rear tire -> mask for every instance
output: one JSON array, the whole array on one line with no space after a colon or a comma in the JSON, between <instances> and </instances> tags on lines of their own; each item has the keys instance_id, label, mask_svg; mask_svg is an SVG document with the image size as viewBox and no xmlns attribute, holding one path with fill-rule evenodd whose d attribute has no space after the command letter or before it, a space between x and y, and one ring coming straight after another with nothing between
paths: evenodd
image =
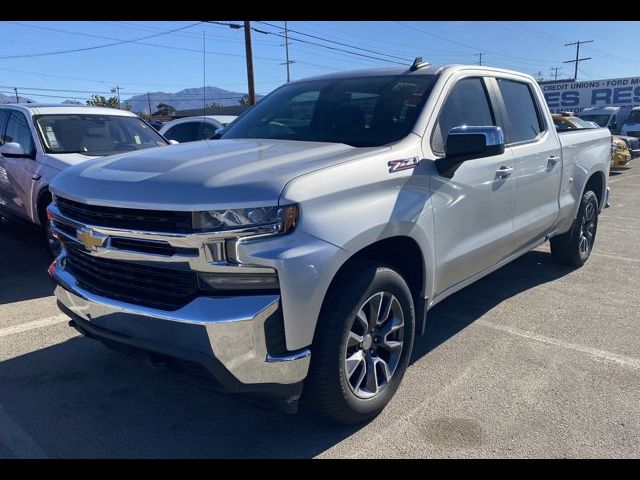
<instances>
[{"instance_id":1,"label":"rear tire","mask_svg":"<svg viewBox=\"0 0 640 480\"><path fill-rule=\"evenodd\" d=\"M598 215L598 200L596 195L593 191L589 190L583 194L577 215L570 230L560 235L554 237L550 239L552 257L557 261L568 266L581 267L586 262L590 255L594 244L597 231Z\"/></svg>"},{"instance_id":2,"label":"rear tire","mask_svg":"<svg viewBox=\"0 0 640 480\"><path fill-rule=\"evenodd\" d=\"M410 360L415 332L415 311L410 290L402 276L393 269L373 263L358 261L349 266L340 276L328 294L319 318L312 349L311 364L303 395L303 402L318 413L335 421L346 424L357 424L368 420L379 414L393 397L401 382Z\"/></svg>"}]
</instances>

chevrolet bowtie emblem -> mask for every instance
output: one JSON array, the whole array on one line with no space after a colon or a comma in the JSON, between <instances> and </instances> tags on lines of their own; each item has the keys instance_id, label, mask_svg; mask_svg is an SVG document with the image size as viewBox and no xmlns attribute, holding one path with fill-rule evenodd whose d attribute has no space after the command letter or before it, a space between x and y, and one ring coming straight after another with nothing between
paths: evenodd
<instances>
[{"instance_id":1,"label":"chevrolet bowtie emblem","mask_svg":"<svg viewBox=\"0 0 640 480\"><path fill-rule=\"evenodd\" d=\"M105 243L107 236L96 232L89 228L83 227L78 229L76 233L76 237L79 242L81 242L88 251L96 251L98 247L102 247Z\"/></svg>"}]
</instances>

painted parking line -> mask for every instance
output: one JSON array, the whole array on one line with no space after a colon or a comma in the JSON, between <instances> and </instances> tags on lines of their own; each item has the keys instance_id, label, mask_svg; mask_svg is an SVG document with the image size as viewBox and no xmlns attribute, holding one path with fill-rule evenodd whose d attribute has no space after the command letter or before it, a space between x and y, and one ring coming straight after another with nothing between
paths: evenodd
<instances>
[{"instance_id":1,"label":"painted parking line","mask_svg":"<svg viewBox=\"0 0 640 480\"><path fill-rule=\"evenodd\" d=\"M606 360L628 368L640 369L640 359L621 355L611 352L590 347L576 344L549 337L532 332L519 329L511 326L501 325L485 320L477 320L473 325L479 325L503 332L539 342L552 345L586 354L592 357Z\"/></svg>"},{"instance_id":2,"label":"painted parking line","mask_svg":"<svg viewBox=\"0 0 640 480\"><path fill-rule=\"evenodd\" d=\"M36 329L45 327L69 321L69 317L63 314L60 314L55 316L11 326L0 329L0 337L3 337Z\"/></svg>"}]
</instances>

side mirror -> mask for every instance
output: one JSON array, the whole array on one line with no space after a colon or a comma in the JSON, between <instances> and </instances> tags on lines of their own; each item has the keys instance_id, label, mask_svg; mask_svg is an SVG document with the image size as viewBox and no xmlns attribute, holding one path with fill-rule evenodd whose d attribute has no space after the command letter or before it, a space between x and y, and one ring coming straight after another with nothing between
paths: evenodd
<instances>
[{"instance_id":1,"label":"side mirror","mask_svg":"<svg viewBox=\"0 0 640 480\"><path fill-rule=\"evenodd\" d=\"M226 129L226 127L222 127L215 131L214 135L209 139L213 139L211 140L219 139L223 136L222 135Z\"/></svg>"},{"instance_id":2,"label":"side mirror","mask_svg":"<svg viewBox=\"0 0 640 480\"><path fill-rule=\"evenodd\" d=\"M27 153L24 149L19 143L15 142L9 142L0 146L0 152L4 157L11 158L33 158L33 155L31 153Z\"/></svg>"},{"instance_id":3,"label":"side mirror","mask_svg":"<svg viewBox=\"0 0 640 480\"><path fill-rule=\"evenodd\" d=\"M179 142L173 139L169 139L169 143L173 145L178 144L179 144Z\"/></svg>"},{"instance_id":4,"label":"side mirror","mask_svg":"<svg viewBox=\"0 0 640 480\"><path fill-rule=\"evenodd\" d=\"M496 126L461 126L452 128L447 137L445 148L445 157L436 160L436 167L441 175L451 178L457 169L462 163L473 159L494 156L504 153L505 147L504 135L502 129Z\"/></svg>"}]
</instances>

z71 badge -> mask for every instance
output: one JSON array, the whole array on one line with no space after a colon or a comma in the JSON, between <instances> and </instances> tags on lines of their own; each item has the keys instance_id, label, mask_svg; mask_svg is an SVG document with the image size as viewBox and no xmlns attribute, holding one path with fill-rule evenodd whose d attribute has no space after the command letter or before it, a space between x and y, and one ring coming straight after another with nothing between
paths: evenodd
<instances>
[{"instance_id":1,"label":"z71 badge","mask_svg":"<svg viewBox=\"0 0 640 480\"><path fill-rule=\"evenodd\" d=\"M388 162L389 169L389 173L394 173L400 171L414 168L418 165L419 161L417 157L412 158L397 160L393 160Z\"/></svg>"}]
</instances>

